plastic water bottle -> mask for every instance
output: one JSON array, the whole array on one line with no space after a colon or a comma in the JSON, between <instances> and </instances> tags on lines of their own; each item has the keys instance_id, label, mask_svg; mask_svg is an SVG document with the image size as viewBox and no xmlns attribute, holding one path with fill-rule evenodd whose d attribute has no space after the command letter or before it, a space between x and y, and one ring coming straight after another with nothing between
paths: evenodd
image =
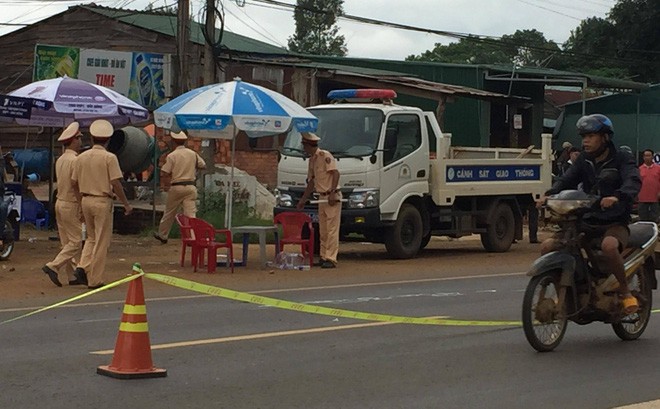
<instances>
[{"instance_id":1,"label":"plastic water bottle","mask_svg":"<svg viewBox=\"0 0 660 409\"><path fill-rule=\"evenodd\" d=\"M298 253L294 253L280 252L277 256L273 265L273 266L283 270L295 270L304 271L310 269L309 264L307 264L303 255Z\"/></svg>"},{"instance_id":2,"label":"plastic water bottle","mask_svg":"<svg viewBox=\"0 0 660 409\"><path fill-rule=\"evenodd\" d=\"M302 266L305 265L305 261L303 255L298 253L293 253L289 255L288 259L288 263L287 263L290 269L301 270L302 270Z\"/></svg>"},{"instance_id":3,"label":"plastic water bottle","mask_svg":"<svg viewBox=\"0 0 660 409\"><path fill-rule=\"evenodd\" d=\"M310 269L309 263L304 265L297 266L296 265L295 270L305 271L309 271Z\"/></svg>"}]
</instances>

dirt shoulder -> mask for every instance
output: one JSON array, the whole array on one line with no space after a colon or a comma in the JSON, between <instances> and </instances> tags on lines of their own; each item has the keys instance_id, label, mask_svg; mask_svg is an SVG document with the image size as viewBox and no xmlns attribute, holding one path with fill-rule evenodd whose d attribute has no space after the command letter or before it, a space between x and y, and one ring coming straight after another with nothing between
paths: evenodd
<instances>
[{"instance_id":1,"label":"dirt shoulder","mask_svg":"<svg viewBox=\"0 0 660 409\"><path fill-rule=\"evenodd\" d=\"M308 271L297 271L262 268L259 262L259 246L254 244L249 246L249 262L247 267L236 267L234 275L225 267L218 267L216 274L207 274L205 270L194 273L190 267L189 248L185 268L179 265L181 246L179 239L173 239L164 246L152 238L129 235L114 235L109 252L105 279L106 283L122 278L131 273L132 263L139 262L145 271L165 274L213 285L245 291L322 286L368 282L375 282L456 276L478 275L524 271L538 255L539 247L524 240L516 244L506 253L488 253L484 251L477 235L458 239L434 238L419 256L412 260L389 260L383 246L378 244L354 243L341 243L338 269L323 269L316 267ZM60 288L53 285L41 270L42 266L56 255L60 247L55 231L38 231L28 226L22 228L21 237L9 261L0 262L0 304L5 307L12 306L35 305L69 298L87 291L86 287L66 285L67 277L61 275L59 280L66 284ZM146 280L145 287L149 297L182 294L182 290ZM125 294L125 288L121 286L96 295L93 299L121 299ZM268 245L267 254L271 260L274 256L274 245ZM235 244L235 258L240 258L241 244ZM294 252L299 250L293 246L285 250ZM547 233L541 232L541 240Z\"/></svg>"}]
</instances>

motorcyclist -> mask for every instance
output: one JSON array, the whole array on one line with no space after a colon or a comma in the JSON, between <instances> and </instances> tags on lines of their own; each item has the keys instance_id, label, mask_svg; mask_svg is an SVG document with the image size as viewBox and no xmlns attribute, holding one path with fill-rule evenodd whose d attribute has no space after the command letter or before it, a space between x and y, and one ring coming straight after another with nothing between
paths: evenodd
<instances>
[{"instance_id":1,"label":"motorcyclist","mask_svg":"<svg viewBox=\"0 0 660 409\"><path fill-rule=\"evenodd\" d=\"M624 150L617 150L612 141L614 133L612 122L608 117L600 114L582 116L576 123L578 132L582 139L583 151L572 166L568 169L538 201L539 206L545 203L546 196L568 189L575 189L582 182L584 191L601 197L600 208L588 213L582 219L597 232L594 238L602 238L600 245L605 263L603 270L614 275L619 283L618 291L622 299L623 306L626 314L633 314L639 307L638 301L630 292L625 276L624 262L621 252L628 242L630 232L628 228L633 203L641 187L640 175L633 156ZM542 254L558 249L561 243L555 238L551 238L542 243Z\"/></svg>"}]
</instances>

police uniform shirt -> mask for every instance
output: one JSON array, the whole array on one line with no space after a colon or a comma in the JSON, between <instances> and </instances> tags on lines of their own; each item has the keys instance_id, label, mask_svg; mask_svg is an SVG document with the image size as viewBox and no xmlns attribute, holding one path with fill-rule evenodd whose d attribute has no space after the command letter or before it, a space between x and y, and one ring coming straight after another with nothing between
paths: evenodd
<instances>
[{"instance_id":1,"label":"police uniform shirt","mask_svg":"<svg viewBox=\"0 0 660 409\"><path fill-rule=\"evenodd\" d=\"M196 177L196 169L205 167L205 161L194 151L184 146L179 146L167 156L166 161L161 170L171 175L171 183L195 181Z\"/></svg>"},{"instance_id":2,"label":"police uniform shirt","mask_svg":"<svg viewBox=\"0 0 660 409\"><path fill-rule=\"evenodd\" d=\"M84 195L107 197L113 197L113 192L111 182L113 180L122 178L122 173L116 156L108 151L101 145L94 145L92 148L80 154L75 161L74 170L72 176L72 180L78 183L79 191Z\"/></svg>"},{"instance_id":3,"label":"police uniform shirt","mask_svg":"<svg viewBox=\"0 0 660 409\"><path fill-rule=\"evenodd\" d=\"M71 149L66 149L65 151L56 162L57 188L57 200L68 202L77 202L77 198L73 189L72 179L77 153Z\"/></svg>"},{"instance_id":4,"label":"police uniform shirt","mask_svg":"<svg viewBox=\"0 0 660 409\"><path fill-rule=\"evenodd\" d=\"M325 150L318 149L310 159L308 174L308 179L310 180L314 179L315 189L317 193L325 194L330 191L337 189L337 186L333 186L332 183L333 177L331 171L337 170L335 157L333 157L331 153Z\"/></svg>"}]
</instances>

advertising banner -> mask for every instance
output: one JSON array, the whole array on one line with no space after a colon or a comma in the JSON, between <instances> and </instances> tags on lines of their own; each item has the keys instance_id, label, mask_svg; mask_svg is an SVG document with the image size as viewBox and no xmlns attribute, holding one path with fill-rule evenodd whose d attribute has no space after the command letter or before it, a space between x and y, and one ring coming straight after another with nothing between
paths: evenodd
<instances>
[{"instance_id":1,"label":"advertising banner","mask_svg":"<svg viewBox=\"0 0 660 409\"><path fill-rule=\"evenodd\" d=\"M30 119L32 107L32 99L28 98L23 98L0 94L0 116L7 117L17 118Z\"/></svg>"},{"instance_id":2,"label":"advertising banner","mask_svg":"<svg viewBox=\"0 0 660 409\"><path fill-rule=\"evenodd\" d=\"M35 49L35 55L33 81L60 77L64 75L83 80L112 89L150 110L154 110L165 103L166 90L170 83L170 56L165 54L138 52L122 52L106 50L86 49L38 44Z\"/></svg>"},{"instance_id":3,"label":"advertising banner","mask_svg":"<svg viewBox=\"0 0 660 409\"><path fill-rule=\"evenodd\" d=\"M132 53L89 49L83 49L80 53L80 66L77 78L112 89L127 97L131 76L131 63Z\"/></svg>"},{"instance_id":4,"label":"advertising banner","mask_svg":"<svg viewBox=\"0 0 660 409\"><path fill-rule=\"evenodd\" d=\"M165 103L164 67L165 55L161 54L147 53L132 53L132 74L130 80L130 88L127 96L134 101L147 108L151 109L155 109Z\"/></svg>"},{"instance_id":5,"label":"advertising banner","mask_svg":"<svg viewBox=\"0 0 660 409\"><path fill-rule=\"evenodd\" d=\"M80 58L80 50L75 47L70 47L43 45L38 44L35 48L35 56L33 76L33 81L37 81L61 77L65 75L71 78L78 78L78 73Z\"/></svg>"}]
</instances>

